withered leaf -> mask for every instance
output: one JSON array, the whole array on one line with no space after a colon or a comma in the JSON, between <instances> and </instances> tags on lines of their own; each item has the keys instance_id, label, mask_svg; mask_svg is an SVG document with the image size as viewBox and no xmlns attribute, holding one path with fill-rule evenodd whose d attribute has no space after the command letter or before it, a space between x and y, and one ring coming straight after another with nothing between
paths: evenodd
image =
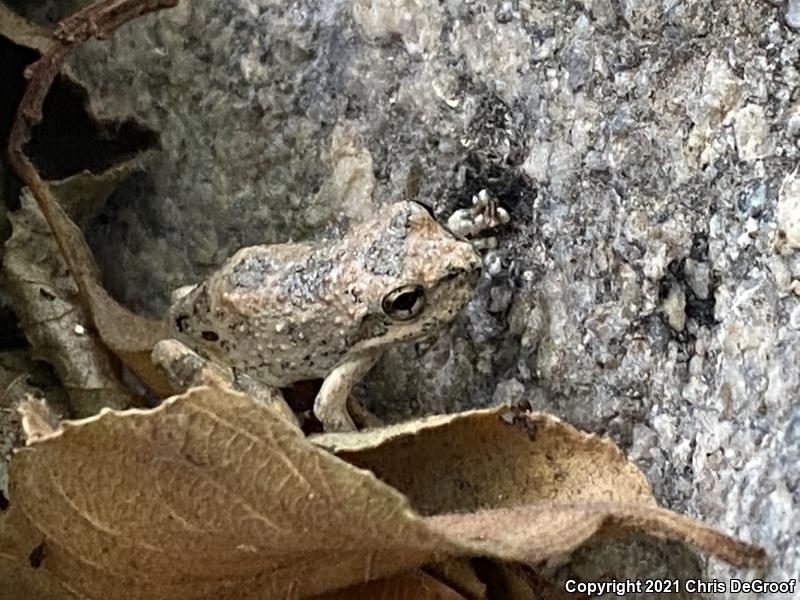
<instances>
[{"instance_id":1,"label":"withered leaf","mask_svg":"<svg viewBox=\"0 0 800 600\"><path fill-rule=\"evenodd\" d=\"M595 534L634 529L653 536L679 540L715 554L736 565L745 566L762 563L765 555L760 548L742 543L690 519L657 507L645 477L610 440L580 431L553 416L541 413L515 413L504 407L439 416L367 432L317 435L310 440L353 464L369 470L407 496L413 508L423 515L434 515L426 523L440 533L466 544L469 553L532 563L570 552Z\"/></svg>"},{"instance_id":2,"label":"withered leaf","mask_svg":"<svg viewBox=\"0 0 800 600\"><path fill-rule=\"evenodd\" d=\"M425 572L435 577L457 591L468 600L485 600L487 596L486 586L476 573L468 558L455 558L447 561L425 566Z\"/></svg>"},{"instance_id":3,"label":"withered leaf","mask_svg":"<svg viewBox=\"0 0 800 600\"><path fill-rule=\"evenodd\" d=\"M509 560L532 564L571 552L596 533L614 534L619 530L633 529L660 538L683 541L705 551L712 553L734 565L745 568L763 566L766 556L761 548L739 541L677 513L653 505L610 502L589 502L569 503L545 502L540 505L496 509L470 513L434 516L425 518L426 523L431 529L460 542L471 554L500 557Z\"/></svg>"},{"instance_id":4,"label":"withered leaf","mask_svg":"<svg viewBox=\"0 0 800 600\"><path fill-rule=\"evenodd\" d=\"M0 35L20 45L43 52L47 47L51 41L51 36L48 31L31 23L10 9L2 3L0 3Z\"/></svg>"},{"instance_id":5,"label":"withered leaf","mask_svg":"<svg viewBox=\"0 0 800 600\"><path fill-rule=\"evenodd\" d=\"M50 180L48 184L52 193L71 220L78 224L84 224L96 214L105 204L118 185L133 173L141 168L143 163L146 159L143 155L133 159L122 161L98 173L87 170L80 172L60 180Z\"/></svg>"},{"instance_id":6,"label":"withered leaf","mask_svg":"<svg viewBox=\"0 0 800 600\"><path fill-rule=\"evenodd\" d=\"M0 408L7 409L13 409L17 402L29 395L40 397L46 395L48 400L59 414L65 414L66 408L66 399L63 389L50 369L46 367L45 363L33 360L29 353L25 351L16 351L0 352Z\"/></svg>"},{"instance_id":7,"label":"withered leaf","mask_svg":"<svg viewBox=\"0 0 800 600\"><path fill-rule=\"evenodd\" d=\"M119 359L136 373L148 387L161 396L169 395L170 389L164 377L150 362L149 355L155 342L164 337L166 329L162 322L138 316L121 306L106 293L100 285L94 260L80 230L72 220L81 222L93 214L106 199L116 185L142 162L143 154L133 159L121 161L99 173L81 172L61 180L48 182L46 194L40 200L50 207L54 220L50 225L55 235L59 238L65 261L78 286L79 298L86 315L97 331L101 340ZM17 44L43 52L54 41L50 32L30 24L0 3L0 34ZM7 140L0 140L4 148ZM0 222L0 235L4 226Z\"/></svg>"},{"instance_id":8,"label":"withered leaf","mask_svg":"<svg viewBox=\"0 0 800 600\"><path fill-rule=\"evenodd\" d=\"M216 389L198 388L148 411L104 412L93 418L65 425L62 434L20 451L11 463L11 504L48 539L49 556L40 567L88 598L118 597L123 590L126 598L274 598L307 596L406 571L434 559L447 543L425 527L400 494L368 474L309 444L298 429L246 396Z\"/></svg>"},{"instance_id":9,"label":"withered leaf","mask_svg":"<svg viewBox=\"0 0 800 600\"><path fill-rule=\"evenodd\" d=\"M420 570L400 574L391 577L362 584L338 591L316 596L312 600L457 600L467 600L463 596L442 582Z\"/></svg>"},{"instance_id":10,"label":"withered leaf","mask_svg":"<svg viewBox=\"0 0 800 600\"><path fill-rule=\"evenodd\" d=\"M136 315L116 302L99 283L99 279L94 259L80 229L69 217L54 198L51 192L42 199L49 205L52 220L49 224L54 236L60 240L59 246L69 270L77 285L84 306L100 338L110 351L141 378L143 382L157 394L164 396L171 394L171 388L165 377L151 362L150 354L155 343L168 336L166 324L162 321Z\"/></svg>"},{"instance_id":11,"label":"withered leaf","mask_svg":"<svg viewBox=\"0 0 800 600\"><path fill-rule=\"evenodd\" d=\"M438 514L534 504L546 501L606 501L655 503L646 479L612 442L599 436L582 432L552 416L542 413L514 415L505 406L450 415L437 416L365 432L314 435L310 439L348 462L372 471L381 479L406 495L415 509L423 514Z\"/></svg>"},{"instance_id":12,"label":"withered leaf","mask_svg":"<svg viewBox=\"0 0 800 600\"><path fill-rule=\"evenodd\" d=\"M104 406L123 408L133 404L133 398L119 380L113 356L92 332L78 299L74 281L67 274L49 229L28 193L22 195L22 207L10 216L14 232L7 243L3 263L3 276L7 290L13 300L19 322L36 355L53 365L70 397L73 414L80 416L92 414Z\"/></svg>"},{"instance_id":13,"label":"withered leaf","mask_svg":"<svg viewBox=\"0 0 800 600\"><path fill-rule=\"evenodd\" d=\"M27 600L56 600L81 597L71 594L67 588L48 574L42 574L39 570L31 568L29 560L5 554L0 549L0 588L6 598L23 598Z\"/></svg>"},{"instance_id":14,"label":"withered leaf","mask_svg":"<svg viewBox=\"0 0 800 600\"><path fill-rule=\"evenodd\" d=\"M5 524L30 533L16 545L26 549L45 535L49 552L39 568L83 598L107 598L124 592L125 598L257 599L311 596L393 576L454 557L478 555L505 560L534 562L571 551L594 533L620 527L685 540L742 565L759 561L759 551L654 505L640 476L610 444L549 417L515 425L504 422L502 411L484 411L437 420L438 434L456 448L458 439L468 440L473 463L479 463L497 447L510 466L499 486L463 479L469 492L458 497L462 506L483 507L482 511L430 513L438 505L451 512L455 505L432 490L434 501L426 501L420 485L409 485L409 495L429 509L423 518L405 496L370 473L339 459L307 441L297 429L269 409L240 394L216 388L196 388L151 410L107 411L84 421L64 424L62 433L20 451L11 463L11 513ZM492 508L490 491L508 490L512 484L526 488L516 496L519 505ZM581 479L600 491L578 490L579 475L563 471L587 464L590 447L596 455L595 474ZM412 444L425 425L370 449L369 453L402 442L416 461L422 455ZM515 459L497 436L501 432L515 439L520 457ZM462 477L493 473L484 466L473 470L454 462ZM569 494L558 490L558 481L566 481ZM451 450L443 460L455 460L459 451ZM570 462L570 446L578 457ZM391 465L377 460L390 473Z\"/></svg>"},{"instance_id":15,"label":"withered leaf","mask_svg":"<svg viewBox=\"0 0 800 600\"><path fill-rule=\"evenodd\" d=\"M66 396L52 372L45 367L44 363L33 361L28 353L23 351L0 352L0 493L5 494L0 500L0 511L4 508L3 504L7 493L7 466L15 449L24 446L27 440L23 424L24 418L19 412L19 407L28 401L41 402L46 392L48 398L47 409L48 416L53 417L55 421L67 412Z\"/></svg>"}]
</instances>

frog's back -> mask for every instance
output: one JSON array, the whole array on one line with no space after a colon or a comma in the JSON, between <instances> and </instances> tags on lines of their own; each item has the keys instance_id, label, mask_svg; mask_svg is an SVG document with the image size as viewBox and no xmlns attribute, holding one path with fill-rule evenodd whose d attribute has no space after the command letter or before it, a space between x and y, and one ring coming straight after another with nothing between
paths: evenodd
<instances>
[{"instance_id":1,"label":"frog's back","mask_svg":"<svg viewBox=\"0 0 800 600\"><path fill-rule=\"evenodd\" d=\"M340 362L347 349L346 340L350 334L347 325L354 318L352 302L337 285L341 278L342 259L336 243L319 244L282 244L244 248L234 255L214 274L173 305L169 317L176 334L192 346L223 364L242 370L271 385L287 385L299 380L323 377Z\"/></svg>"}]
</instances>

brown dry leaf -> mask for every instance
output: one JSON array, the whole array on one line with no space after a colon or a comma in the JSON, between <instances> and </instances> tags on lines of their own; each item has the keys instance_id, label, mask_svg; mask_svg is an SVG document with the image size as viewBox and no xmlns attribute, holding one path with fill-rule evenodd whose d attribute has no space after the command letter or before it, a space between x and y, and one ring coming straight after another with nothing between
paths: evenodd
<instances>
[{"instance_id":1,"label":"brown dry leaf","mask_svg":"<svg viewBox=\"0 0 800 600\"><path fill-rule=\"evenodd\" d=\"M438 416L362 433L327 434L313 436L309 439L354 465L373 471L380 479L404 493L418 512L428 515L537 504L547 501L610 501L655 504L648 483L643 475L612 442L599 436L582 432L552 416L543 413L516 414L503 407Z\"/></svg>"},{"instance_id":2,"label":"brown dry leaf","mask_svg":"<svg viewBox=\"0 0 800 600\"><path fill-rule=\"evenodd\" d=\"M311 436L311 440L350 463L375 473L380 479L407 495L413 508L424 515L434 515L426 523L440 533L458 539L470 553L532 563L570 552L597 533L615 534L623 530L638 530L649 535L683 541L715 554L736 565L745 566L764 562L764 550L735 540L690 519L657 507L645 477L610 440L580 431L553 416L540 413L520 414L503 407L453 415L439 416L367 432Z\"/></svg>"},{"instance_id":3,"label":"brown dry leaf","mask_svg":"<svg viewBox=\"0 0 800 600\"><path fill-rule=\"evenodd\" d=\"M63 205L73 219L81 221L92 215L119 183L141 164L143 155L134 159L121 162L100 173L83 172L48 184L52 194L47 200L55 206L57 232L66 242L68 249L67 261L79 283L80 300L100 335L100 339L121 360L133 370L158 394L167 395L169 390L163 378L148 360L153 338L158 338L165 329L164 323L136 316L123 308L106 294L100 285L93 258L80 230L59 205ZM0 34L17 44L43 52L53 40L50 32L29 23L0 3ZM90 344L93 355L86 362L97 362L96 370L105 374L100 379L110 378L114 361L105 349L101 349L97 339ZM97 400L83 398L76 403L77 415L91 414L93 405ZM110 394L108 406L123 406L118 396L128 394L121 386L116 393ZM80 386L73 373L67 385ZM89 384L89 389L98 389L95 381ZM69 302L75 304L74 291ZM59 375L65 374L62 363ZM42 353L49 361L51 356Z\"/></svg>"},{"instance_id":4,"label":"brown dry leaf","mask_svg":"<svg viewBox=\"0 0 800 600\"><path fill-rule=\"evenodd\" d=\"M158 397L165 398L174 392L166 376L152 363L151 354L154 345L159 341L170 336L165 322L141 316L130 311L111 298L105 289L95 281L86 278L87 299L94 324L100 337L107 347L151 389Z\"/></svg>"},{"instance_id":5,"label":"brown dry leaf","mask_svg":"<svg viewBox=\"0 0 800 600\"><path fill-rule=\"evenodd\" d=\"M4 594L3 598L31 600L67 600L76 599L81 597L70 593L66 587L57 581L51 576L32 567L29 558L22 559L16 556L5 554L0 546L0 591Z\"/></svg>"},{"instance_id":6,"label":"brown dry leaf","mask_svg":"<svg viewBox=\"0 0 800 600\"><path fill-rule=\"evenodd\" d=\"M314 597L313 600L467 600L463 596L445 584L420 570L409 572L359 585L335 592L328 593Z\"/></svg>"},{"instance_id":7,"label":"brown dry leaf","mask_svg":"<svg viewBox=\"0 0 800 600\"><path fill-rule=\"evenodd\" d=\"M60 429L58 416L54 414L46 400L29 395L18 404L17 411L21 418L21 424L25 439L26 445L31 445L53 435Z\"/></svg>"},{"instance_id":8,"label":"brown dry leaf","mask_svg":"<svg viewBox=\"0 0 800 600\"><path fill-rule=\"evenodd\" d=\"M132 405L134 399L119 379L114 358L90 330L87 320L78 302L74 281L66 272L49 229L28 193L22 195L22 209L9 215L13 226L13 234L6 244L6 251L3 262L3 276L7 290L12 298L20 324L36 355L53 365L70 397L73 414L80 416L93 414L105 405L120 408Z\"/></svg>"},{"instance_id":9,"label":"brown dry leaf","mask_svg":"<svg viewBox=\"0 0 800 600\"><path fill-rule=\"evenodd\" d=\"M71 589L68 582L62 581L54 574L40 567L46 561L51 560L51 551L43 534L21 515L20 509L12 504L10 508L0 514L0 597L29 600L86 600L84 596ZM65 506L64 511L70 510Z\"/></svg>"},{"instance_id":10,"label":"brown dry leaf","mask_svg":"<svg viewBox=\"0 0 800 600\"><path fill-rule=\"evenodd\" d=\"M64 259L77 283L83 307L105 345L125 364L134 371L153 392L162 397L169 395L171 390L164 376L152 365L149 356L155 342L166 337L167 329L163 322L139 316L127 310L108 295L100 284L93 257L80 230L72 220L81 222L101 206L118 183L139 166L145 158L144 154L133 159L121 162L100 173L83 172L61 180L48 182L50 193L44 200L51 206L55 219L51 226L64 243L65 253ZM18 44L43 52L53 40L50 32L31 24L0 3L0 34Z\"/></svg>"},{"instance_id":11,"label":"brown dry leaf","mask_svg":"<svg viewBox=\"0 0 800 600\"><path fill-rule=\"evenodd\" d=\"M34 362L27 353L22 351L0 352L0 493L7 493L7 466L15 449L25 445L26 439L23 429L23 419L17 408L29 398L42 398L46 394L49 400L48 409L53 417L58 418L67 412L66 396L52 372L42 363Z\"/></svg>"},{"instance_id":12,"label":"brown dry leaf","mask_svg":"<svg viewBox=\"0 0 800 600\"><path fill-rule=\"evenodd\" d=\"M457 558L444 562L425 566L425 572L445 583L469 600L485 600L487 596L486 586L476 573L468 558Z\"/></svg>"},{"instance_id":13,"label":"brown dry leaf","mask_svg":"<svg viewBox=\"0 0 800 600\"><path fill-rule=\"evenodd\" d=\"M70 596L61 596L54 594L51 586L41 583L36 571L30 568L26 561L21 561L13 557L7 557L0 552L0 581L5 582L0 585L0 589L5 589L8 598L14 598L13 593L18 593L23 590L25 600L57 600L61 598L66 598Z\"/></svg>"},{"instance_id":14,"label":"brown dry leaf","mask_svg":"<svg viewBox=\"0 0 800 600\"><path fill-rule=\"evenodd\" d=\"M45 396L52 401L57 412L63 414L66 408L66 399L63 389L56 378L43 362L34 361L27 351L16 351L0 352L0 408L13 408L18 401L29 395L33 395L38 397Z\"/></svg>"},{"instance_id":15,"label":"brown dry leaf","mask_svg":"<svg viewBox=\"0 0 800 600\"><path fill-rule=\"evenodd\" d=\"M172 389L166 378L153 364L150 357L151 352L156 342L170 336L164 321L147 318L133 313L116 302L98 282L94 260L80 230L57 204L54 211L57 215L57 222L53 224L59 234L67 243L72 275L84 285L86 304L94 325L102 341L122 362L138 375L145 384L159 396L164 397L172 393Z\"/></svg>"},{"instance_id":16,"label":"brown dry leaf","mask_svg":"<svg viewBox=\"0 0 800 600\"><path fill-rule=\"evenodd\" d=\"M53 195L72 221L78 224L84 224L94 216L105 204L118 185L133 173L141 169L143 164L147 159L147 152L134 158L117 163L99 173L85 170L60 180L49 180L48 184Z\"/></svg>"},{"instance_id":17,"label":"brown dry leaf","mask_svg":"<svg viewBox=\"0 0 800 600\"><path fill-rule=\"evenodd\" d=\"M9 39L15 43L23 46L43 52L51 42L52 38L48 31L31 23L11 10L2 3L0 3L0 35Z\"/></svg>"},{"instance_id":18,"label":"brown dry leaf","mask_svg":"<svg viewBox=\"0 0 800 600\"><path fill-rule=\"evenodd\" d=\"M297 429L269 409L240 394L221 389L197 388L152 410L107 411L84 421L64 424L63 432L16 454L11 465L11 510L4 526L29 533L15 539L24 554L46 537L47 557L39 568L81 597L171 598L182 599L259 599L309 596L384 578L457 556L484 555L504 560L533 561L570 551L596 532L609 527L642 528L649 532L689 541L742 565L760 558L756 550L644 501L646 490L609 443L584 434L550 417L512 425L503 421L501 411L483 411L439 420L438 434L457 448L456 440L471 441L472 462L479 463L496 450L483 444L497 444L500 455L512 458L499 432L517 440L519 478L509 473L503 485L536 486L538 472L547 496L559 498L558 481L566 481L576 494L579 477L563 470L571 446L578 457L587 447L596 449L595 475L582 477L602 492L590 503L591 492L582 492L580 504L543 500L512 508L420 517L402 494L367 471L352 466L308 442ZM463 479L462 501L490 500L483 483ZM612 484L597 478L600 473L616 477L614 484L629 489L611 494ZM413 441L412 434L393 438L395 443ZM529 490L518 496L542 497L541 491ZM597 500L627 498L628 504ZM537 458L538 443L549 451ZM415 448L409 447L410 457L419 458ZM455 464L464 476L469 468Z\"/></svg>"},{"instance_id":19,"label":"brown dry leaf","mask_svg":"<svg viewBox=\"0 0 800 600\"><path fill-rule=\"evenodd\" d=\"M564 504L557 502L544 502L540 505L490 510L473 513L433 516L424 519L431 529L458 541L474 555L501 557L506 560L535 564L552 557L570 553L595 534L626 534L630 530L636 530L658 538L682 541L719 557L734 565L742 568L764 566L765 554L761 548L732 538L718 531L700 524L690 518L656 506L610 502Z\"/></svg>"},{"instance_id":20,"label":"brown dry leaf","mask_svg":"<svg viewBox=\"0 0 800 600\"><path fill-rule=\"evenodd\" d=\"M62 434L16 453L11 465L12 526L23 517L47 538L48 556L39 568L88 598L124 597L129 598L275 598L307 596L412 569L433 560L449 544L427 529L410 509L404 497L372 476L309 444L296 427L245 396L217 389L199 388L148 411L104 412L87 420L65 424ZM38 542L35 536L20 542L25 549Z\"/></svg>"},{"instance_id":21,"label":"brown dry leaf","mask_svg":"<svg viewBox=\"0 0 800 600\"><path fill-rule=\"evenodd\" d=\"M77 284L87 311L102 341L121 361L138 375L145 384L162 397L171 394L171 387L162 373L151 363L150 354L155 343L169 336L166 324L162 321L139 316L126 309L109 296L100 284L94 259L80 229L68 216L50 193L44 200L50 208L54 220L49 224L54 234L61 240L64 253L64 260Z\"/></svg>"}]
</instances>

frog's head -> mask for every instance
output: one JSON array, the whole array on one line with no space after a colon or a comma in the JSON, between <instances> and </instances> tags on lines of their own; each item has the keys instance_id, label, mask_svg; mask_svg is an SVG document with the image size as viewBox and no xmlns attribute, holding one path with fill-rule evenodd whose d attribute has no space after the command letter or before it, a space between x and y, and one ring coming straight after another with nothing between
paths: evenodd
<instances>
[{"instance_id":1,"label":"frog's head","mask_svg":"<svg viewBox=\"0 0 800 600\"><path fill-rule=\"evenodd\" d=\"M357 334L357 345L364 348L388 345L398 341L418 339L431 334L454 318L460 309L471 299L480 276L481 259L471 243L456 237L440 225L423 206L413 202L399 202L385 209L366 230L362 257L364 269L372 275L367 298L368 305Z\"/></svg>"}]
</instances>

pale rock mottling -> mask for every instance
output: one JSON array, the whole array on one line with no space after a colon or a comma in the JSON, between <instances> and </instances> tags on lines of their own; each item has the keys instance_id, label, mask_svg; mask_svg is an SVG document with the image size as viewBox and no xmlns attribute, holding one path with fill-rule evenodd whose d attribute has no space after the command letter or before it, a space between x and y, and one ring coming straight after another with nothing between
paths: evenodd
<instances>
[{"instance_id":1,"label":"pale rock mottling","mask_svg":"<svg viewBox=\"0 0 800 600\"><path fill-rule=\"evenodd\" d=\"M662 306L668 320L668 323L672 329L679 332L683 330L686 324L686 315L685 311L686 303L686 299L685 294L682 288L678 286L674 286L670 291Z\"/></svg>"},{"instance_id":2,"label":"pale rock mottling","mask_svg":"<svg viewBox=\"0 0 800 600\"><path fill-rule=\"evenodd\" d=\"M785 21L788 26L795 30L800 30L800 0L788 0L786 4Z\"/></svg>"},{"instance_id":3,"label":"pale rock mottling","mask_svg":"<svg viewBox=\"0 0 800 600\"><path fill-rule=\"evenodd\" d=\"M779 194L777 220L778 218L779 245L785 245L795 250L800 249L800 169L796 169L791 174L787 175L782 184Z\"/></svg>"},{"instance_id":4,"label":"pale rock mottling","mask_svg":"<svg viewBox=\"0 0 800 600\"><path fill-rule=\"evenodd\" d=\"M800 136L800 105L795 105L789 113L786 119L786 128L788 133L792 136L796 137Z\"/></svg>"},{"instance_id":5,"label":"pale rock mottling","mask_svg":"<svg viewBox=\"0 0 800 600\"><path fill-rule=\"evenodd\" d=\"M375 184L372 158L363 138L358 132L356 123L344 122L334 127L328 149L323 154L322 159L331 166L331 172L314 200L307 209L306 218L308 223L318 227L336 220L340 215L345 215L355 223L364 221L371 216L373 209L372 200Z\"/></svg>"},{"instance_id":6,"label":"pale rock mottling","mask_svg":"<svg viewBox=\"0 0 800 600\"><path fill-rule=\"evenodd\" d=\"M743 160L753 160L761 158L770 153L769 124L765 115L763 107L755 104L748 104L737 112L734 118L734 133L739 157Z\"/></svg>"},{"instance_id":7,"label":"pale rock mottling","mask_svg":"<svg viewBox=\"0 0 800 600\"><path fill-rule=\"evenodd\" d=\"M510 2L380 0L268 2L195 0L127 27L107 43L90 43L71 62L70 70L88 85L94 105L103 115L133 115L161 133L162 152L145 173L121 188L91 232L91 241L113 293L140 309L163 310L170 289L199 279L241 245L301 239L333 233L341 223L321 227L329 214L368 207L367 155L373 166L373 207L405 196L409 174L418 173L416 193L443 220L485 187L510 211L512 223L498 232L497 258L482 279L477 296L449 333L423 344L393 349L356 392L389 418L521 399L579 425L614 437L643 468L660 502L767 547L772 563L768 579L795 578L800 570L800 330L795 328L800 279L794 171L800 158L796 125L800 36L786 25L798 3L685 1ZM685 293L685 327L673 330L661 306L672 288ZM705 561L704 578L750 577L715 561ZM41 16L63 3L23 3L13 3ZM490 312L506 305L505 289L514 293L506 312ZM337 153L334 130L346 133ZM353 207L343 208L349 193L357 194ZM781 227L789 240L778 247Z\"/></svg>"},{"instance_id":8,"label":"pale rock mottling","mask_svg":"<svg viewBox=\"0 0 800 600\"><path fill-rule=\"evenodd\" d=\"M741 81L734 73L726 61L718 57L712 57L706 64L701 85L701 94L699 100L693 107L693 119L695 123L686 143L687 158L692 167L704 166L713 161L725 149L714 144L714 139L719 133L720 126L728 113L738 101L741 93Z\"/></svg>"},{"instance_id":9,"label":"pale rock mottling","mask_svg":"<svg viewBox=\"0 0 800 600\"><path fill-rule=\"evenodd\" d=\"M460 55L465 58L469 69L477 78L486 80L491 83L497 94L507 102L512 102L519 95L526 73L529 69L529 58L532 49L530 37L519 21L514 21L500 25L503 28L499 31L493 13L480 11L471 23L464 21L456 22L451 38L451 52L456 56Z\"/></svg>"},{"instance_id":10,"label":"pale rock mottling","mask_svg":"<svg viewBox=\"0 0 800 600\"><path fill-rule=\"evenodd\" d=\"M387 42L394 36L400 37L407 51L413 56L433 50L438 42L439 32L441 25L441 14L437 3L429 3L419 0L354 0L352 4L353 18L362 27L366 37Z\"/></svg>"}]
</instances>

